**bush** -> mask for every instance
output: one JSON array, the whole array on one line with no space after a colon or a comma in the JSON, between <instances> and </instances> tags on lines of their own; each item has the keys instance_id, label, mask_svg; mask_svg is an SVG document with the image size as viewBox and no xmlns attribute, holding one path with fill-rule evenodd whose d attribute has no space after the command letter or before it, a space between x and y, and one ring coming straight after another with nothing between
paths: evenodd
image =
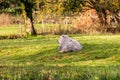
<instances>
[{"instance_id":1,"label":"bush","mask_svg":"<svg viewBox=\"0 0 120 80\"><path fill-rule=\"evenodd\" d=\"M87 34L94 33L98 33L97 28L98 30L99 24L99 20L95 11L96 10L90 10L86 11L86 12L82 14L74 20L74 27L76 31L83 33L89 33ZM92 14L92 15L91 16L91 14Z\"/></svg>"}]
</instances>

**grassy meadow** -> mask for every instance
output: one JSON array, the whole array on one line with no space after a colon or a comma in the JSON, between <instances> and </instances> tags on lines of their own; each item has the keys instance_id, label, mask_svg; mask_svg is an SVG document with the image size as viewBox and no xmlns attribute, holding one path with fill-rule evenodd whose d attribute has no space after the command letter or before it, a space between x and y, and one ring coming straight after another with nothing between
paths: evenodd
<instances>
[{"instance_id":1,"label":"grassy meadow","mask_svg":"<svg viewBox=\"0 0 120 80\"><path fill-rule=\"evenodd\" d=\"M35 37L27 37L15 39L6 39L0 40L0 80L120 80L120 35L87 35L75 34L71 34L70 37L77 40L83 45L83 49L80 51L76 52L62 53L58 52L58 47L59 45L57 41L60 35L39 35ZM9 28L0 28L0 32L2 35L6 35L17 30L11 27ZM9 30L7 31L5 33L5 30Z\"/></svg>"}]
</instances>

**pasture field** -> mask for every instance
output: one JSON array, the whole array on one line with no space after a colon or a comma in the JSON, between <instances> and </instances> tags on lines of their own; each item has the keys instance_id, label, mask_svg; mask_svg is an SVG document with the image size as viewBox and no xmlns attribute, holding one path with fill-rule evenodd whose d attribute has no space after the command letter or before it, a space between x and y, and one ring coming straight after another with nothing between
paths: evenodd
<instances>
[{"instance_id":1,"label":"pasture field","mask_svg":"<svg viewBox=\"0 0 120 80\"><path fill-rule=\"evenodd\" d=\"M0 36L7 36L13 34L20 34L19 31L20 33L19 25L10 25L8 26L3 26L1 27L0 25Z\"/></svg>"},{"instance_id":2,"label":"pasture field","mask_svg":"<svg viewBox=\"0 0 120 80\"><path fill-rule=\"evenodd\" d=\"M75 29L69 24L70 25L60 24L62 25L58 24L51 24L45 23L44 25L42 24L34 24L35 29L38 34L53 34L66 33L66 31L69 33L75 33L75 31L72 32L71 30ZM11 36L18 35L25 35L25 28L23 24L15 24L6 26L4 25L5 26L0 26L0 36L4 37L2 36L4 36L8 38Z\"/></svg>"},{"instance_id":3,"label":"pasture field","mask_svg":"<svg viewBox=\"0 0 120 80\"><path fill-rule=\"evenodd\" d=\"M72 38L77 40L83 45L83 49L80 51L76 52L62 53L58 52L58 47L59 45L57 41L60 35L39 35L35 37L29 37L14 39L6 39L0 40L0 80L120 80L120 35L89 35L73 34L68 36L72 37Z\"/></svg>"},{"instance_id":4,"label":"pasture field","mask_svg":"<svg viewBox=\"0 0 120 80\"><path fill-rule=\"evenodd\" d=\"M120 35L79 35L75 34L77 35L69 35L73 38L79 41L83 45L83 49L82 50L77 52L63 53L59 53L58 50L58 46L59 46L57 42L59 35L48 35L19 39L10 40L10 39L0 41L0 79L7 80L34 80L43 80L47 79L56 80L83 80L115 80L120 79L120 66L119 68L120 60Z\"/></svg>"}]
</instances>

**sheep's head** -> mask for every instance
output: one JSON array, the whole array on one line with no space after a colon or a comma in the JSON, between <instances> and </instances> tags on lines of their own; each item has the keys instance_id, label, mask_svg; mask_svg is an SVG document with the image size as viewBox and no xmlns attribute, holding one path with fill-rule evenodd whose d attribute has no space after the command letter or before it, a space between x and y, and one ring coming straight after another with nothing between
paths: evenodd
<instances>
[{"instance_id":1,"label":"sheep's head","mask_svg":"<svg viewBox=\"0 0 120 80\"><path fill-rule=\"evenodd\" d=\"M67 41L71 40L71 38L67 35L63 35L61 36L60 37L58 41L60 45L61 44L62 44Z\"/></svg>"}]
</instances>

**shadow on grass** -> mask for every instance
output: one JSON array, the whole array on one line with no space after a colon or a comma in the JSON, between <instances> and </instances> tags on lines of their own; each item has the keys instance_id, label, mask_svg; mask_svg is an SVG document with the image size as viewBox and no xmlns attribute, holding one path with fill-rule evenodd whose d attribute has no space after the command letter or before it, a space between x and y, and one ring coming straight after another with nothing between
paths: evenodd
<instances>
[{"instance_id":1,"label":"shadow on grass","mask_svg":"<svg viewBox=\"0 0 120 80\"><path fill-rule=\"evenodd\" d=\"M119 80L120 78L120 74L119 72L120 68L119 64L118 66L102 67L89 67L85 66L87 67L71 66L65 66L61 67L57 66L50 66L38 65L34 65L32 66L17 67L11 66L13 67L8 67L7 69L1 70L0 77L1 79L6 80L10 79L11 80L15 79L15 80L19 79L20 80Z\"/></svg>"},{"instance_id":2,"label":"shadow on grass","mask_svg":"<svg viewBox=\"0 0 120 80\"><path fill-rule=\"evenodd\" d=\"M83 44L83 46L84 46L82 50L77 52L59 53L58 50L58 46L55 46L51 48L50 49L46 47L46 49L42 50L43 51L39 50L30 55L18 57L19 58L14 58L15 60L23 62L27 62L30 61L34 63L43 63L41 62L46 63L68 63L82 61L97 60L101 59L105 59L119 54L120 50L119 45L120 47L120 44Z\"/></svg>"},{"instance_id":3,"label":"shadow on grass","mask_svg":"<svg viewBox=\"0 0 120 80\"><path fill-rule=\"evenodd\" d=\"M13 39L24 38L26 36L24 35L17 34L14 34L10 35L0 36L0 40L9 39Z\"/></svg>"}]
</instances>

